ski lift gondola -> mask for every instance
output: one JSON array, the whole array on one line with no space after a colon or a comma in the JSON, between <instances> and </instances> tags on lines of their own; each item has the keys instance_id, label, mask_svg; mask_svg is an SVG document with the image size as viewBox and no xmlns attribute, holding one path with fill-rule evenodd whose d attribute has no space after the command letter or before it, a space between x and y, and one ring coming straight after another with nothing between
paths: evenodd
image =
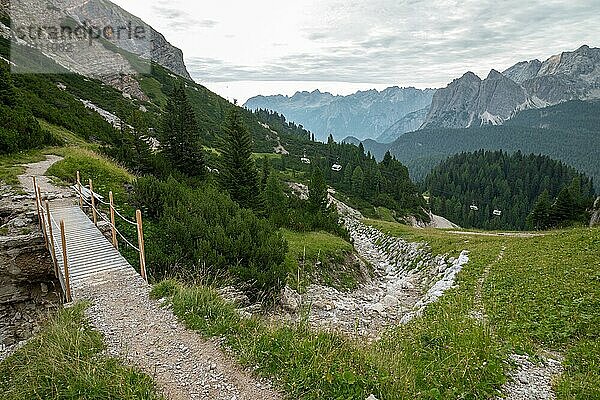
<instances>
[{"instance_id":1,"label":"ski lift gondola","mask_svg":"<svg viewBox=\"0 0 600 400\"><path fill-rule=\"evenodd\" d=\"M310 165L311 163L311 161L307 156L305 151L304 154L302 158L301 157L301 162L304 164Z\"/></svg>"},{"instance_id":2,"label":"ski lift gondola","mask_svg":"<svg viewBox=\"0 0 600 400\"><path fill-rule=\"evenodd\" d=\"M493 211L493 215L496 216L502 216L502 212L501 210L497 210L497 209Z\"/></svg>"},{"instance_id":3,"label":"ski lift gondola","mask_svg":"<svg viewBox=\"0 0 600 400\"><path fill-rule=\"evenodd\" d=\"M475 211L479 211L479 207L474 203L470 206L470 210Z\"/></svg>"},{"instance_id":4,"label":"ski lift gondola","mask_svg":"<svg viewBox=\"0 0 600 400\"><path fill-rule=\"evenodd\" d=\"M331 169L332 169L332 171L336 172L340 172L342 170L342 166L339 163L339 158L337 162L333 165Z\"/></svg>"}]
</instances>

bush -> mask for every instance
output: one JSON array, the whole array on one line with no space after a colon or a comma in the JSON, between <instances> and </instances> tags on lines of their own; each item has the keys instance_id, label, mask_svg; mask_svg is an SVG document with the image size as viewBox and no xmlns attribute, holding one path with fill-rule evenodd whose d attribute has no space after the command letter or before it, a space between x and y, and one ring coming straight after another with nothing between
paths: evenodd
<instances>
[{"instance_id":1,"label":"bush","mask_svg":"<svg viewBox=\"0 0 600 400\"><path fill-rule=\"evenodd\" d=\"M250 210L243 210L227 196L214 187L206 183L197 188L190 188L171 178L164 182L152 177L137 179L132 202L140 207L149 219L146 230L146 248L150 273L155 278L176 277L181 280L191 282L206 278L206 274L216 277L233 279L242 285L253 300L280 290L287 276L284 261L288 244L267 220L257 218Z\"/></svg>"}]
</instances>

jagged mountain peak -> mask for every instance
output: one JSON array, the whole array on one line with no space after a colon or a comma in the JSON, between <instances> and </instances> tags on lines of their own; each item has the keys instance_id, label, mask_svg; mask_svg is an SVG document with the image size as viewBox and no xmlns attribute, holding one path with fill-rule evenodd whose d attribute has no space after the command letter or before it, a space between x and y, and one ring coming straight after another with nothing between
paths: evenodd
<instances>
[{"instance_id":1,"label":"jagged mountain peak","mask_svg":"<svg viewBox=\"0 0 600 400\"><path fill-rule=\"evenodd\" d=\"M460 78L453 80L446 88L438 90L434 96L431 109L422 127L436 127L463 128L473 126L478 123L485 124L500 124L514 116L517 112L531 108L540 108L570 100L579 99L586 100L600 98L600 49L584 45L574 51L557 54L542 62L536 59L520 62L502 72L492 69L485 79L481 80L471 72L467 72Z\"/></svg>"}]
</instances>

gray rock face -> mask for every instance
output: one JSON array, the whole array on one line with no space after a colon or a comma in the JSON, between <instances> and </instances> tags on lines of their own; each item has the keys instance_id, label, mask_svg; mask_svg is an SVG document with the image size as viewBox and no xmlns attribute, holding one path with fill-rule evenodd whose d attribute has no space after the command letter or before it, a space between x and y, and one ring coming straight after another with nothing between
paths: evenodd
<instances>
[{"instance_id":1,"label":"gray rock face","mask_svg":"<svg viewBox=\"0 0 600 400\"><path fill-rule=\"evenodd\" d=\"M255 109L259 108L272 110L283 114L290 120L302 125L307 129L313 132L319 140L326 140L328 135L332 134L336 140L341 140L349 136L353 136L361 140L378 137L393 125L408 114L428 107L431 102L434 90L430 89L422 90L414 88L408 88L390 87L380 92L376 90L360 91L350 96L336 96L318 91L310 92L299 92L291 97L285 96L259 96L249 99L244 106L250 109Z\"/></svg>"},{"instance_id":2,"label":"gray rock face","mask_svg":"<svg viewBox=\"0 0 600 400\"><path fill-rule=\"evenodd\" d=\"M44 26L59 27L67 24L74 27L93 27L106 28L113 27L119 34L121 39L116 39L117 34L113 33L113 39L79 40L58 40L59 46L50 46L42 42L41 52L56 63L45 63L41 71L39 64L22 62L16 65L20 72L57 73L68 71L100 80L132 96L145 101L149 100L143 92L134 76L150 71L152 61L187 79L192 80L184 63L182 51L173 46L159 33L140 19L107 0L51 0L32 0L27 3L27 7L12 6L13 24L18 26L23 21L32 26ZM29 53L37 51L28 47L37 41L26 36L19 36L19 31L15 30L19 46L13 46L13 53L18 54L15 59L26 60L32 57ZM142 39L130 38L137 28L143 29ZM8 6L3 3L0 7L0 12L7 12ZM131 31L120 31L118 27L131 27ZM70 46L70 50L64 50L64 44Z\"/></svg>"},{"instance_id":3,"label":"gray rock face","mask_svg":"<svg viewBox=\"0 0 600 400\"><path fill-rule=\"evenodd\" d=\"M410 113L405 116L389 128L380 136L375 140L380 143L392 143L405 133L418 130L425 121L429 112L429 107Z\"/></svg>"},{"instance_id":4,"label":"gray rock face","mask_svg":"<svg viewBox=\"0 0 600 400\"><path fill-rule=\"evenodd\" d=\"M519 62L510 68L502 72L503 75L517 83L521 84L526 81L536 77L542 65L542 62L536 59L536 60Z\"/></svg>"},{"instance_id":5,"label":"gray rock face","mask_svg":"<svg viewBox=\"0 0 600 400\"><path fill-rule=\"evenodd\" d=\"M572 52L565 52L551 57L542 63L538 60L520 62L502 73L492 70L486 79L482 81L470 72L449 84L446 88L438 90L433 98L431 109L422 128L461 128L489 124L501 124L514 116L517 112L527 109L544 107L575 99L587 100L600 98L600 49L583 46Z\"/></svg>"}]
</instances>

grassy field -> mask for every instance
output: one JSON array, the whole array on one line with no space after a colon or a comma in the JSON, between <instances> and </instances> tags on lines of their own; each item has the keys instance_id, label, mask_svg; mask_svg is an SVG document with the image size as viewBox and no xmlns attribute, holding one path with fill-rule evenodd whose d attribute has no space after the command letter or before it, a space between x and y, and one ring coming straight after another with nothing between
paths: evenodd
<instances>
[{"instance_id":1,"label":"grassy field","mask_svg":"<svg viewBox=\"0 0 600 400\"><path fill-rule=\"evenodd\" d=\"M101 334L91 329L84 317L85 304L79 304L74 307L60 311L37 337L0 364L0 398L4 400L45 399L161 399L151 378L135 369L125 366L116 359L105 356L103 352L105 347Z\"/></svg>"},{"instance_id":2,"label":"grassy field","mask_svg":"<svg viewBox=\"0 0 600 400\"><path fill-rule=\"evenodd\" d=\"M283 230L283 234L289 245L285 263L291 272L289 282L290 286L301 291L312 283L318 283L334 287L341 291L355 288L360 279L360 266L353 262L351 256L353 249L352 245L340 237L324 232L310 232L300 233L287 230Z\"/></svg>"},{"instance_id":3,"label":"grassy field","mask_svg":"<svg viewBox=\"0 0 600 400\"><path fill-rule=\"evenodd\" d=\"M313 332L302 324L295 326L271 326L256 320L241 320L231 307L221 302L211 289L203 287L186 288L169 281L154 288L157 295L175 294L171 299L175 312L189 327L209 336L222 336L245 365L258 366L258 372L273 379L293 399L344 398L363 399L373 393L380 399L486 399L497 395L511 366L507 360L511 353L527 353L534 355L551 350L565 356L566 373L554 384L559 399L600 399L600 340L597 328L600 324L600 229L575 229L566 231L548 232L545 236L528 238L489 236L458 235L438 230L416 229L388 222L367 221L384 231L414 241L425 241L431 244L434 253L456 254L465 248L471 251L471 261L459 276L458 287L451 290L438 302L428 307L423 317L387 332L381 341L369 345L332 333ZM484 312L488 317L482 320L473 317L474 312Z\"/></svg>"}]
</instances>

